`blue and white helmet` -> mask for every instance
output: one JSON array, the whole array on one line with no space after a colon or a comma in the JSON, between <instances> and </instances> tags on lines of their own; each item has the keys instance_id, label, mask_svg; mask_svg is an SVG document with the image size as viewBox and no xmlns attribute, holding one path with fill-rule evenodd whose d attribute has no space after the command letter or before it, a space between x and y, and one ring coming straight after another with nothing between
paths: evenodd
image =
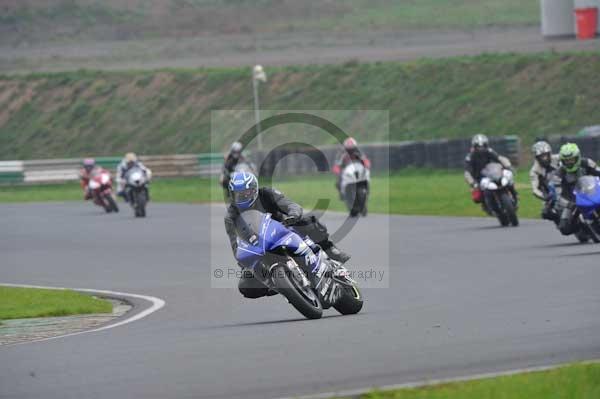
<instances>
[{"instance_id":1,"label":"blue and white helmet","mask_svg":"<svg viewBox=\"0 0 600 399\"><path fill-rule=\"evenodd\" d=\"M231 176L229 184L229 190L231 194L232 200L237 207L241 210L244 210L250 208L256 200L258 196L258 180L254 174L247 172L234 172Z\"/></svg>"}]
</instances>

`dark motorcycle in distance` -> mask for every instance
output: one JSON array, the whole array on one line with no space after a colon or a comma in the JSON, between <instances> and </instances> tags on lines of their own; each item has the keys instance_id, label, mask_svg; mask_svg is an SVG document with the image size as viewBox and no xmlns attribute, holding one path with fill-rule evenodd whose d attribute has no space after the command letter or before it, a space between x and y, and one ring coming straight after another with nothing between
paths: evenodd
<instances>
[{"instance_id":1,"label":"dark motorcycle in distance","mask_svg":"<svg viewBox=\"0 0 600 399\"><path fill-rule=\"evenodd\" d=\"M257 210L249 210L241 213L237 227L239 234L236 258L243 268L252 271L254 277L267 287L284 296L292 306L307 318L312 319L321 318L323 310L332 307L342 314L357 314L363 307L363 298L356 282L350 277L350 273L340 263L330 259L324 251L313 252L307 243L291 227L287 227L272 218L270 213L263 213Z\"/></svg>"},{"instance_id":2,"label":"dark motorcycle in distance","mask_svg":"<svg viewBox=\"0 0 600 399\"><path fill-rule=\"evenodd\" d=\"M480 183L480 188L483 194L483 200L486 208L492 215L496 216L502 226L518 226L519 224L516 207L516 198L513 197L511 190L514 186L514 175L512 171L504 168L501 164L496 162L488 164L481 172L483 177Z\"/></svg>"},{"instance_id":3,"label":"dark motorcycle in distance","mask_svg":"<svg viewBox=\"0 0 600 399\"><path fill-rule=\"evenodd\" d=\"M149 181L149 177L144 170L136 166L127 171L125 178L126 183L125 194L130 204L134 211L135 217L146 217L146 207L149 200L149 193L148 189Z\"/></svg>"}]
</instances>

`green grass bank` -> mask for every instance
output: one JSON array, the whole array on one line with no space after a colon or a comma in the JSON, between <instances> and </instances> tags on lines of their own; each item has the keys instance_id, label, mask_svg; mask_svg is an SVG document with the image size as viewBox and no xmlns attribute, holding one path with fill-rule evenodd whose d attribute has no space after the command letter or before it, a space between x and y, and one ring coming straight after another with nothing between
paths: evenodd
<instances>
[{"instance_id":1,"label":"green grass bank","mask_svg":"<svg viewBox=\"0 0 600 399\"><path fill-rule=\"evenodd\" d=\"M340 110L389 110L389 127L391 140L414 140L465 137L480 131L489 135L518 134L528 146L535 137L553 134L575 134L581 127L597 124L600 97L600 52L587 54L489 55L403 63L391 62L364 63L349 62L343 65L295 66L268 69L269 81L261 87L261 104L264 109L307 110L321 109ZM252 93L248 69L216 69L106 72L85 71L0 77L0 160L54 158L113 155L132 150L144 154L200 153L210 151L211 110L252 109ZM360 140L385 138L386 121L348 112L343 126ZM241 132L233 126L217 134L223 146L240 137Z\"/></svg>"}]
</instances>

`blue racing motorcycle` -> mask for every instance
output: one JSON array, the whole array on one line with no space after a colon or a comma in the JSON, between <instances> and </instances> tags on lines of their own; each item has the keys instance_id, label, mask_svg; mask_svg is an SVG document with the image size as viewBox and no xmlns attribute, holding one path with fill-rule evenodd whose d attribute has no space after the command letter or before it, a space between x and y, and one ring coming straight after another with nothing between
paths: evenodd
<instances>
[{"instance_id":1,"label":"blue racing motorcycle","mask_svg":"<svg viewBox=\"0 0 600 399\"><path fill-rule=\"evenodd\" d=\"M301 313L309 319L319 319L322 315L323 309L333 307L342 314L357 314L363 307L363 298L356 282L350 277L350 273L338 262L331 259L308 238L303 238L290 227L285 226L272 218L271 214L253 210L243 211L237 221L238 243L236 259L243 268L252 270L253 276L267 287L281 294Z\"/></svg>"},{"instance_id":2,"label":"blue racing motorcycle","mask_svg":"<svg viewBox=\"0 0 600 399\"><path fill-rule=\"evenodd\" d=\"M590 176L581 176L578 180L574 190L575 200L575 204L582 220L591 236L592 240L597 243L600 242L600 180L598 177Z\"/></svg>"},{"instance_id":3,"label":"blue racing motorcycle","mask_svg":"<svg viewBox=\"0 0 600 399\"><path fill-rule=\"evenodd\" d=\"M548 183L547 186L550 202L551 212L555 215L554 223L558 229L561 214L564 208L571 205L568 201L561 199L561 194L562 190L561 185L561 178L554 171L547 176ZM578 241L582 243L587 243L594 237L585 223L582 215L578 209L575 213L573 222L578 224L579 226L574 234Z\"/></svg>"}]
</instances>

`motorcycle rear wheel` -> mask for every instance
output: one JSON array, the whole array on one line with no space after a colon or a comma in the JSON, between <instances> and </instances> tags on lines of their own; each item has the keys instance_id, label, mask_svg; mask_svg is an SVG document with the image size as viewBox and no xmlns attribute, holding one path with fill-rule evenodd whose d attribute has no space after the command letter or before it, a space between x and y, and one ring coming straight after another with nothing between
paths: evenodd
<instances>
[{"instance_id":1,"label":"motorcycle rear wheel","mask_svg":"<svg viewBox=\"0 0 600 399\"><path fill-rule=\"evenodd\" d=\"M272 279L275 286L276 290L286 298L292 306L308 319L318 319L322 317L323 310L319 299L315 292L309 287L304 289L298 280L293 277L293 273L286 267L282 265L276 265L272 271Z\"/></svg>"}]
</instances>

